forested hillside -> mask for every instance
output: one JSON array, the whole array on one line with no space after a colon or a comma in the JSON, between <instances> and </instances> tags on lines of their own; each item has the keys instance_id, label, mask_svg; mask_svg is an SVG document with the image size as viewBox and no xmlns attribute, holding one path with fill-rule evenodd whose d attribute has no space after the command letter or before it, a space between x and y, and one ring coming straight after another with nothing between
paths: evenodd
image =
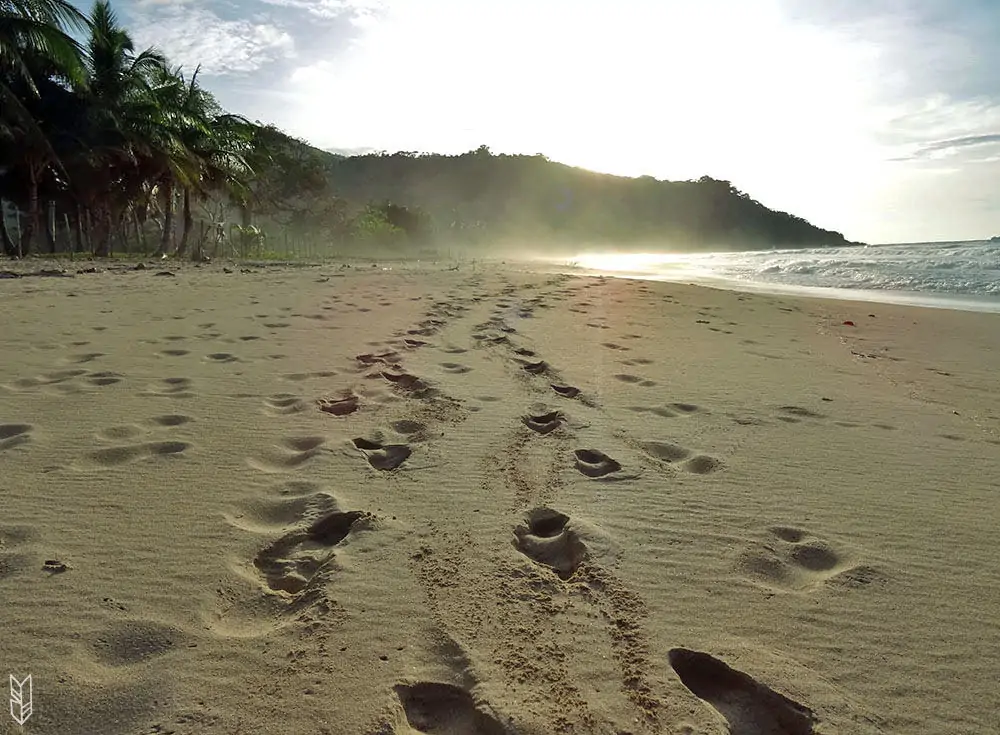
<instances>
[{"instance_id":1,"label":"forested hillside","mask_svg":"<svg viewBox=\"0 0 1000 735\"><path fill-rule=\"evenodd\" d=\"M659 243L690 248L794 246L834 246L847 244L842 234L817 228L798 216L770 210L727 182L704 177L696 181L661 181L650 177L630 178L601 174L549 161L543 156L494 155L484 146L475 151L457 156L405 153L336 157L328 164L333 191L350 201L388 201L424 212L439 235L449 232L487 241L531 237L555 243L582 241L623 245Z\"/></svg>"}]
</instances>

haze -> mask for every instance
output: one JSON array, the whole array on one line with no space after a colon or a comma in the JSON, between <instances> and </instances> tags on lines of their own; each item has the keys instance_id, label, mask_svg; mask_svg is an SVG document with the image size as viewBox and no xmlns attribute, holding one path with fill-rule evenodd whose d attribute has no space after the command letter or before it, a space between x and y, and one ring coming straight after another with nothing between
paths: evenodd
<instances>
[{"instance_id":1,"label":"haze","mask_svg":"<svg viewBox=\"0 0 1000 735\"><path fill-rule=\"evenodd\" d=\"M177 64L203 64L203 81L228 109L277 125L317 146L341 152L380 150L462 152L486 143L496 152L544 153L552 159L605 172L682 180L706 175L729 180L769 207L789 211L859 241L890 242L986 238L1000 230L1000 55L993 41L1000 36L1000 6L991 2L929 0L821 3L804 0L621 0L615 3L592 0L237 0L127 0L119 5L139 44L160 46Z\"/></svg>"}]
</instances>

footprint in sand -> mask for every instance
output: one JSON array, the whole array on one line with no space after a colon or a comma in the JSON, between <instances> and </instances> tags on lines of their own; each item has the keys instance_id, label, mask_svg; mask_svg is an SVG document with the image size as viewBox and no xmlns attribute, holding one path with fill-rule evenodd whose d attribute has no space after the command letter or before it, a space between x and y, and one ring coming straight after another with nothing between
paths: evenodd
<instances>
[{"instance_id":1,"label":"footprint in sand","mask_svg":"<svg viewBox=\"0 0 1000 735\"><path fill-rule=\"evenodd\" d=\"M710 704L727 720L730 735L812 735L816 719L812 711L706 653L676 647L668 653L669 662L683 684L696 696Z\"/></svg>"},{"instance_id":2,"label":"footprint in sand","mask_svg":"<svg viewBox=\"0 0 1000 735\"><path fill-rule=\"evenodd\" d=\"M270 589L295 595L303 592L320 573L331 567L334 558L333 547L339 545L354 531L359 530L354 526L363 519L371 518L367 514L357 511L329 513L312 522L308 527L287 533L260 551L254 559L254 565L261 574Z\"/></svg>"},{"instance_id":3,"label":"footprint in sand","mask_svg":"<svg viewBox=\"0 0 1000 735\"><path fill-rule=\"evenodd\" d=\"M692 450L669 442L648 441L639 443L639 447L649 456L661 462L677 466L686 471L695 474L710 474L722 468L722 461L708 455L693 455Z\"/></svg>"},{"instance_id":4,"label":"footprint in sand","mask_svg":"<svg viewBox=\"0 0 1000 735\"><path fill-rule=\"evenodd\" d=\"M149 621L128 620L116 622L91 637L89 643L95 658L102 664L113 666L124 666L143 662L164 654L175 648L184 641L185 635L176 628Z\"/></svg>"},{"instance_id":5,"label":"footprint in sand","mask_svg":"<svg viewBox=\"0 0 1000 735\"><path fill-rule=\"evenodd\" d=\"M105 353L93 352L95 353L86 353L69 356L63 360L70 364L83 364L91 362L105 356Z\"/></svg>"},{"instance_id":6,"label":"footprint in sand","mask_svg":"<svg viewBox=\"0 0 1000 735\"><path fill-rule=\"evenodd\" d=\"M181 426L194 421L194 418L183 414L166 414L153 417L148 421L154 425L162 427L174 427Z\"/></svg>"},{"instance_id":7,"label":"footprint in sand","mask_svg":"<svg viewBox=\"0 0 1000 735\"><path fill-rule=\"evenodd\" d=\"M778 409L782 415L777 416L778 420L788 423L799 423L803 418L820 419L826 418L826 415L798 406L783 406Z\"/></svg>"},{"instance_id":8,"label":"footprint in sand","mask_svg":"<svg viewBox=\"0 0 1000 735\"><path fill-rule=\"evenodd\" d=\"M853 564L851 559L825 540L812 536L805 530L789 526L775 526L769 529L767 538L745 550L736 563L738 571L750 580L769 588L790 591L803 591L817 588L825 583L854 588L884 583L886 579L882 573L870 566Z\"/></svg>"},{"instance_id":9,"label":"footprint in sand","mask_svg":"<svg viewBox=\"0 0 1000 735\"><path fill-rule=\"evenodd\" d=\"M118 466L134 462L151 459L175 459L182 456L192 446L189 442L177 441L154 441L141 443L111 447L94 451L87 454L84 465L94 468L102 468Z\"/></svg>"},{"instance_id":10,"label":"footprint in sand","mask_svg":"<svg viewBox=\"0 0 1000 735\"><path fill-rule=\"evenodd\" d=\"M244 501L237 506L237 512L226 516L228 522L235 527L255 533L269 533L305 522L312 522L326 515L338 510L338 502L334 496L322 490L318 484L305 481L283 483L272 488L274 497L260 498L256 497Z\"/></svg>"},{"instance_id":11,"label":"footprint in sand","mask_svg":"<svg viewBox=\"0 0 1000 735\"><path fill-rule=\"evenodd\" d=\"M399 362L401 356L396 351L386 351L378 354L372 353L367 353L356 355L355 360L362 366L367 367L379 364L387 366L391 366Z\"/></svg>"},{"instance_id":12,"label":"footprint in sand","mask_svg":"<svg viewBox=\"0 0 1000 735\"><path fill-rule=\"evenodd\" d=\"M258 457L247 459L247 463L253 468L266 473L274 473L287 472L299 467L325 451L324 445L326 437L311 435L299 437L289 437L283 440L281 445L263 453Z\"/></svg>"},{"instance_id":13,"label":"footprint in sand","mask_svg":"<svg viewBox=\"0 0 1000 735\"><path fill-rule=\"evenodd\" d=\"M588 556L587 547L577 533L568 525L570 520L569 516L549 508L543 507L530 510L524 524L517 526L514 530L514 545L516 549L537 563L550 568L563 580L570 579Z\"/></svg>"},{"instance_id":14,"label":"footprint in sand","mask_svg":"<svg viewBox=\"0 0 1000 735\"><path fill-rule=\"evenodd\" d=\"M312 379L323 379L336 376L337 373L333 371L313 371L313 372L282 374L282 379L294 382L300 382Z\"/></svg>"},{"instance_id":15,"label":"footprint in sand","mask_svg":"<svg viewBox=\"0 0 1000 735\"><path fill-rule=\"evenodd\" d=\"M364 454L368 462L374 469L388 471L394 470L401 466L412 454L410 447L404 444L393 444L385 445L378 442L362 438L355 438L352 442L354 446Z\"/></svg>"},{"instance_id":16,"label":"footprint in sand","mask_svg":"<svg viewBox=\"0 0 1000 735\"><path fill-rule=\"evenodd\" d=\"M297 413L306 409L306 403L302 398L293 394L285 393L279 393L266 398L264 402L266 412L275 415L287 415Z\"/></svg>"},{"instance_id":17,"label":"footprint in sand","mask_svg":"<svg viewBox=\"0 0 1000 735\"><path fill-rule=\"evenodd\" d=\"M442 370L452 374L464 374L470 372L471 368L458 363L449 362L441 363Z\"/></svg>"},{"instance_id":18,"label":"footprint in sand","mask_svg":"<svg viewBox=\"0 0 1000 735\"><path fill-rule=\"evenodd\" d=\"M400 373L396 372L383 370L379 374L382 378L391 383L401 392L410 396L419 398L426 397L430 397L434 392L428 383L416 376L405 372Z\"/></svg>"},{"instance_id":19,"label":"footprint in sand","mask_svg":"<svg viewBox=\"0 0 1000 735\"><path fill-rule=\"evenodd\" d=\"M11 424L0 424L0 451L10 450L28 443L32 441L31 433L34 427L30 424L13 423Z\"/></svg>"},{"instance_id":20,"label":"footprint in sand","mask_svg":"<svg viewBox=\"0 0 1000 735\"><path fill-rule=\"evenodd\" d=\"M400 684L393 688L402 706L407 725L416 732L440 735L505 735L510 731L483 707L478 705L466 690L450 684L434 682L420 682L412 685Z\"/></svg>"},{"instance_id":21,"label":"footprint in sand","mask_svg":"<svg viewBox=\"0 0 1000 735\"><path fill-rule=\"evenodd\" d=\"M189 350L181 349L166 349L159 352L158 354L168 357L179 357L188 355L190 352Z\"/></svg>"},{"instance_id":22,"label":"footprint in sand","mask_svg":"<svg viewBox=\"0 0 1000 735\"><path fill-rule=\"evenodd\" d=\"M573 386L552 384L551 385L552 390L561 396L568 398L575 398L579 396L581 392L580 389Z\"/></svg>"},{"instance_id":23,"label":"footprint in sand","mask_svg":"<svg viewBox=\"0 0 1000 735\"><path fill-rule=\"evenodd\" d=\"M649 441L640 443L640 446L646 454L666 463L674 463L688 458L691 454L691 450L685 448L668 442Z\"/></svg>"},{"instance_id":24,"label":"footprint in sand","mask_svg":"<svg viewBox=\"0 0 1000 735\"><path fill-rule=\"evenodd\" d=\"M407 419L401 419L390 424L394 431L402 435L413 437L425 434L427 430L427 425L421 422Z\"/></svg>"},{"instance_id":25,"label":"footprint in sand","mask_svg":"<svg viewBox=\"0 0 1000 735\"><path fill-rule=\"evenodd\" d=\"M48 373L32 378L20 378L13 381L8 387L15 391L25 391L46 386L55 386L72 380L88 373L82 369L68 369Z\"/></svg>"},{"instance_id":26,"label":"footprint in sand","mask_svg":"<svg viewBox=\"0 0 1000 735\"><path fill-rule=\"evenodd\" d=\"M723 464L720 459L707 455L696 455L680 465L682 469L688 472L701 475L710 474L722 469Z\"/></svg>"},{"instance_id":27,"label":"footprint in sand","mask_svg":"<svg viewBox=\"0 0 1000 735\"><path fill-rule=\"evenodd\" d=\"M100 387L112 385L119 383L123 380L124 376L122 374L110 371L102 371L88 374L85 379L91 384Z\"/></svg>"},{"instance_id":28,"label":"footprint in sand","mask_svg":"<svg viewBox=\"0 0 1000 735\"><path fill-rule=\"evenodd\" d=\"M345 416L356 412L360 406L360 399L355 395L351 394L340 398L330 399L325 398L317 401L317 405L322 412L337 416Z\"/></svg>"},{"instance_id":29,"label":"footprint in sand","mask_svg":"<svg viewBox=\"0 0 1000 735\"><path fill-rule=\"evenodd\" d=\"M638 385L642 387L653 387L658 384L654 381L645 379L641 377L629 374L616 374L612 376L618 380L625 383Z\"/></svg>"},{"instance_id":30,"label":"footprint in sand","mask_svg":"<svg viewBox=\"0 0 1000 735\"><path fill-rule=\"evenodd\" d=\"M230 353L220 352L207 354L206 358L211 362L220 363L231 363L240 361L240 358Z\"/></svg>"},{"instance_id":31,"label":"footprint in sand","mask_svg":"<svg viewBox=\"0 0 1000 735\"><path fill-rule=\"evenodd\" d=\"M549 364L545 360L534 362L521 362L523 370L530 374L539 375L549 372L550 368Z\"/></svg>"},{"instance_id":32,"label":"footprint in sand","mask_svg":"<svg viewBox=\"0 0 1000 735\"><path fill-rule=\"evenodd\" d=\"M688 412L682 412L669 407L631 406L628 410L638 413L649 413L664 418L673 418Z\"/></svg>"},{"instance_id":33,"label":"footprint in sand","mask_svg":"<svg viewBox=\"0 0 1000 735\"><path fill-rule=\"evenodd\" d=\"M139 425L129 424L108 427L97 433L98 438L110 441L123 441L136 438L146 432Z\"/></svg>"},{"instance_id":34,"label":"footprint in sand","mask_svg":"<svg viewBox=\"0 0 1000 735\"><path fill-rule=\"evenodd\" d=\"M149 387L142 395L180 399L192 398L195 394L190 389L193 383L189 378L179 377L165 378Z\"/></svg>"},{"instance_id":35,"label":"footprint in sand","mask_svg":"<svg viewBox=\"0 0 1000 735\"><path fill-rule=\"evenodd\" d=\"M0 580L28 571L34 566L35 560L30 554L26 553L24 548L37 537L34 528L27 526L12 526L0 525Z\"/></svg>"},{"instance_id":36,"label":"footprint in sand","mask_svg":"<svg viewBox=\"0 0 1000 735\"><path fill-rule=\"evenodd\" d=\"M619 471L623 468L620 463L599 450L593 449L579 449L574 452L576 469L583 474L591 478L600 478Z\"/></svg>"},{"instance_id":37,"label":"footprint in sand","mask_svg":"<svg viewBox=\"0 0 1000 735\"><path fill-rule=\"evenodd\" d=\"M559 411L553 411L542 414L522 416L522 422L530 429L540 434L547 434L552 432L565 422L565 416Z\"/></svg>"}]
</instances>

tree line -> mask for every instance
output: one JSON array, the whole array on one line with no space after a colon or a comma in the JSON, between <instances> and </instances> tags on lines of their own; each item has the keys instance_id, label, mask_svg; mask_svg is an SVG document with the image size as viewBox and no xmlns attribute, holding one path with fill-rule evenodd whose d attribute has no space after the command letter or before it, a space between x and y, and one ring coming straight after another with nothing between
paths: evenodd
<instances>
[{"instance_id":1,"label":"tree line","mask_svg":"<svg viewBox=\"0 0 1000 735\"><path fill-rule=\"evenodd\" d=\"M259 217L279 224L297 212L296 202L332 199L324 154L270 126L227 112L199 81L199 71L173 66L157 48L139 49L107 0L97 0L86 15L65 0L0 0L0 245L5 256L20 257L35 253L71 252L107 256L116 251L201 257L207 245L216 248L234 234L243 246L262 240L267 233L254 222ZM402 208L383 203L355 207L341 218L346 238L375 239L402 232L391 220Z\"/></svg>"}]
</instances>

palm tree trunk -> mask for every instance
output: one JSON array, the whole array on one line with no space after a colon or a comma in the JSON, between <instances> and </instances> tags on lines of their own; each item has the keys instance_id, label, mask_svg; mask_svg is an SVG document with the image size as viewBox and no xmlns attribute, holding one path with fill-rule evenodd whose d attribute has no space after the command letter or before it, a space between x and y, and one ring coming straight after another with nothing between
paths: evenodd
<instances>
[{"instance_id":1,"label":"palm tree trunk","mask_svg":"<svg viewBox=\"0 0 1000 735\"><path fill-rule=\"evenodd\" d=\"M111 235L110 228L105 226L107 220L104 211L98 210L95 217L90 217L89 228L89 232L93 249L93 253L95 257L110 257L110 239Z\"/></svg>"},{"instance_id":2,"label":"palm tree trunk","mask_svg":"<svg viewBox=\"0 0 1000 735\"><path fill-rule=\"evenodd\" d=\"M57 253L57 248L55 226L55 202L49 200L46 214L44 231L48 247L49 254L54 255Z\"/></svg>"},{"instance_id":3,"label":"palm tree trunk","mask_svg":"<svg viewBox=\"0 0 1000 735\"><path fill-rule=\"evenodd\" d=\"M193 219L191 211L190 192L189 187L184 187L183 192L183 227L181 239L176 251L177 257L183 257L186 252L190 234L193 224Z\"/></svg>"},{"instance_id":4,"label":"palm tree trunk","mask_svg":"<svg viewBox=\"0 0 1000 735\"><path fill-rule=\"evenodd\" d=\"M8 257L15 257L17 252L15 244L8 231L6 219L6 201L0 198L0 242L2 245L3 253Z\"/></svg>"},{"instance_id":5,"label":"palm tree trunk","mask_svg":"<svg viewBox=\"0 0 1000 735\"><path fill-rule=\"evenodd\" d=\"M248 202L243 202L241 206L241 221L240 246L241 256L246 257L250 239L249 228L252 223L252 212Z\"/></svg>"},{"instance_id":6,"label":"palm tree trunk","mask_svg":"<svg viewBox=\"0 0 1000 735\"><path fill-rule=\"evenodd\" d=\"M27 220L21 234L19 245L19 258L30 254L34 235L40 220L40 207L38 187L38 173L34 164L29 162L28 168L28 205Z\"/></svg>"},{"instance_id":7,"label":"palm tree trunk","mask_svg":"<svg viewBox=\"0 0 1000 735\"><path fill-rule=\"evenodd\" d=\"M74 231L75 251L82 254L86 252L84 240L83 223L83 207L77 203L75 217L73 223Z\"/></svg>"},{"instance_id":8,"label":"palm tree trunk","mask_svg":"<svg viewBox=\"0 0 1000 735\"><path fill-rule=\"evenodd\" d=\"M147 251L147 247L144 229L141 227L137 208L132 208L132 220L138 245L142 253L145 255Z\"/></svg>"},{"instance_id":9,"label":"palm tree trunk","mask_svg":"<svg viewBox=\"0 0 1000 735\"><path fill-rule=\"evenodd\" d=\"M174 188L172 180L168 179L164 182L165 202L162 236L160 246L156 254L163 255L169 252L171 243L173 238L174 202Z\"/></svg>"}]
</instances>

